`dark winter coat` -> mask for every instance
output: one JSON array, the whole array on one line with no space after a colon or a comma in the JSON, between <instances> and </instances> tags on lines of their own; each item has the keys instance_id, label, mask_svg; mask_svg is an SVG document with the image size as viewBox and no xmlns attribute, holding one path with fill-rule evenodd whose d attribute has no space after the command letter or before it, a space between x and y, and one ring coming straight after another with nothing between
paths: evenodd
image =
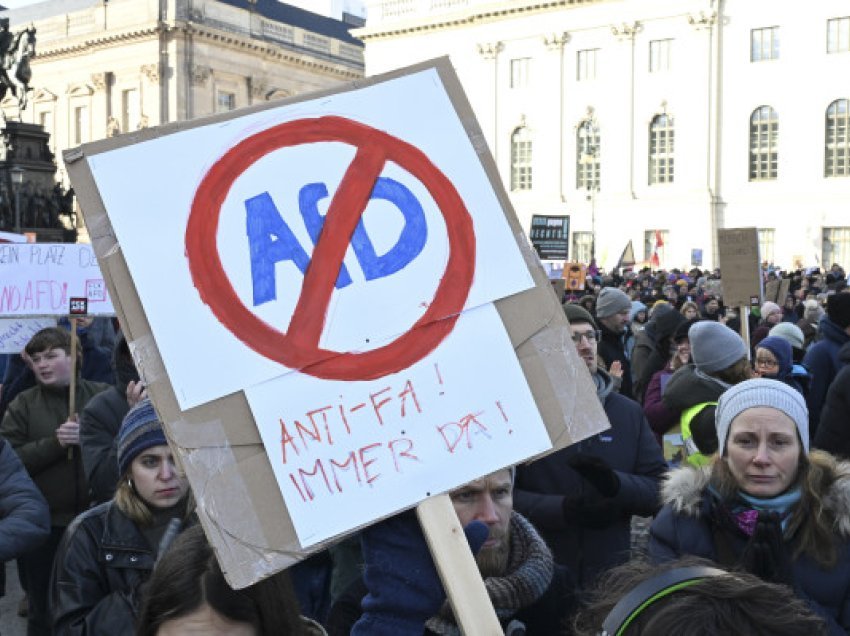
<instances>
[{"instance_id":1,"label":"dark winter coat","mask_svg":"<svg viewBox=\"0 0 850 636\"><path fill-rule=\"evenodd\" d=\"M18 454L31 477L43 494L50 507L52 525L60 527L68 525L76 515L89 507L88 486L83 472L79 449L72 446L65 448L60 445L55 433L57 428L68 419L69 389L39 385L20 393L9 406L0 425L0 434L7 439ZM97 393L106 389L108 385L79 379L76 385L76 404L80 409Z\"/></svg>"},{"instance_id":2,"label":"dark winter coat","mask_svg":"<svg viewBox=\"0 0 850 636\"><path fill-rule=\"evenodd\" d=\"M809 410L810 434L813 438L816 434L822 409L829 387L842 365L839 359L839 350L850 341L850 336L826 315L819 323L820 327L821 339L812 344L807 351L802 363L808 368L812 376L807 397L807 405Z\"/></svg>"},{"instance_id":3,"label":"dark winter coat","mask_svg":"<svg viewBox=\"0 0 850 636\"><path fill-rule=\"evenodd\" d=\"M50 518L49 509L43 496L31 479L16 453L5 440L0 439L0 562L8 561L36 548L47 539L50 533Z\"/></svg>"},{"instance_id":4,"label":"dark winter coat","mask_svg":"<svg viewBox=\"0 0 850 636\"><path fill-rule=\"evenodd\" d=\"M115 636L134 633L134 626L140 601L139 586L148 579L153 568L156 555L135 523L123 514L114 503L110 501L89 510L77 518L68 528L57 551L50 591L50 602L55 636L78 635L92 635Z\"/></svg>"},{"instance_id":5,"label":"dark winter coat","mask_svg":"<svg viewBox=\"0 0 850 636\"><path fill-rule=\"evenodd\" d=\"M850 459L850 363L850 343L843 345L839 353L839 359L845 366L839 371L828 390L813 445L834 455Z\"/></svg>"},{"instance_id":6,"label":"dark winter coat","mask_svg":"<svg viewBox=\"0 0 850 636\"><path fill-rule=\"evenodd\" d=\"M670 310L653 317L644 329L637 337L631 360L631 368L633 379L633 396L639 403L643 403L646 390L653 375L657 372L665 368L670 358L670 352L669 343L678 326L687 320L682 314L674 310Z\"/></svg>"},{"instance_id":7,"label":"dark winter coat","mask_svg":"<svg viewBox=\"0 0 850 636\"><path fill-rule=\"evenodd\" d=\"M649 556L656 562L671 560L686 555L691 555L717 561L719 557L715 544L712 496L707 491L709 475L708 470L697 470L687 467L670 472L662 491L664 506L652 524L650 532ZM839 464L838 478L826 496L826 503L836 515L839 553L838 564L827 570L805 554L792 561L792 572L795 592L819 615L826 620L831 635L844 635L850 627L850 463ZM727 535L733 552L740 557L748 540L744 535L736 536ZM786 543L790 552L794 550L793 539Z\"/></svg>"},{"instance_id":8,"label":"dark winter coat","mask_svg":"<svg viewBox=\"0 0 850 636\"><path fill-rule=\"evenodd\" d=\"M113 386L92 398L80 414L80 446L84 470L90 489L91 498L95 504L110 500L114 494L118 478L117 448L115 440L122 421L130 408L125 392Z\"/></svg>"},{"instance_id":9,"label":"dark winter coat","mask_svg":"<svg viewBox=\"0 0 850 636\"><path fill-rule=\"evenodd\" d=\"M527 636L551 636L561 633L565 630L552 628L565 626L574 609L573 590L566 568L556 565L552 582L546 591L537 601L519 611L511 617L511 621L517 620L525 626ZM326 625L328 636L348 636L352 628L362 614L361 601L369 591L362 577L351 584L333 605ZM424 636L436 636L434 632L427 628L422 631Z\"/></svg>"},{"instance_id":10,"label":"dark winter coat","mask_svg":"<svg viewBox=\"0 0 850 636\"><path fill-rule=\"evenodd\" d=\"M620 361L622 370L622 382L619 389L619 393L628 398L632 398L633 394L631 364L625 352L625 341L624 334L618 334L608 328L597 319L598 324L601 331L601 339L598 345L597 353L601 357L605 364L605 370L607 371L614 361Z\"/></svg>"},{"instance_id":11,"label":"dark winter coat","mask_svg":"<svg viewBox=\"0 0 850 636\"><path fill-rule=\"evenodd\" d=\"M662 396L662 401L669 411L675 414L677 422L684 410L705 402L717 402L720 396L728 387L720 381L697 372L695 365L689 364L680 368L670 377ZM714 418L716 408L708 405L691 420L691 429L694 441L704 454L710 454L717 445Z\"/></svg>"},{"instance_id":12,"label":"dark winter coat","mask_svg":"<svg viewBox=\"0 0 850 636\"><path fill-rule=\"evenodd\" d=\"M674 372L670 370L669 366L653 374L647 387L643 404L643 410L649 424L655 435L659 445L663 445L663 437L667 432L678 424L680 419L680 414L669 409L663 402L663 394Z\"/></svg>"},{"instance_id":13,"label":"dark winter coat","mask_svg":"<svg viewBox=\"0 0 850 636\"><path fill-rule=\"evenodd\" d=\"M661 451L637 403L612 391L604 397L603 406L611 425L610 429L528 464L517 468L514 502L515 509L531 521L552 549L556 562L565 565L576 579L579 589L588 587L599 573L629 559L631 515L650 516L658 510L658 492L660 480L667 468ZM589 527L583 517L566 518L563 511L565 498L599 494L593 487L568 465L569 458L580 454L599 457L615 470L621 484L619 492L612 500L618 513L612 521L601 527Z\"/></svg>"}]
</instances>

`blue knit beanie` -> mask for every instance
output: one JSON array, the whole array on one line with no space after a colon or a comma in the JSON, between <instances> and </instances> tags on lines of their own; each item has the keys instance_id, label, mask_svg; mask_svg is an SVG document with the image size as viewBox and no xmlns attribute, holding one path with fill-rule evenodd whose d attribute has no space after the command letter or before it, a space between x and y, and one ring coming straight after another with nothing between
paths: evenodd
<instances>
[{"instance_id":1,"label":"blue knit beanie","mask_svg":"<svg viewBox=\"0 0 850 636\"><path fill-rule=\"evenodd\" d=\"M775 378L782 380L786 378L792 371L792 346L784 339L777 336L769 336L759 341L756 347L756 351L760 348L766 349L772 353L778 362L778 371Z\"/></svg>"},{"instance_id":2,"label":"blue knit beanie","mask_svg":"<svg viewBox=\"0 0 850 636\"><path fill-rule=\"evenodd\" d=\"M141 401L130 410L124 418L117 437L117 456L120 476L124 476L128 470L132 462L141 452L155 446L167 444L161 423L149 399Z\"/></svg>"}]
</instances>

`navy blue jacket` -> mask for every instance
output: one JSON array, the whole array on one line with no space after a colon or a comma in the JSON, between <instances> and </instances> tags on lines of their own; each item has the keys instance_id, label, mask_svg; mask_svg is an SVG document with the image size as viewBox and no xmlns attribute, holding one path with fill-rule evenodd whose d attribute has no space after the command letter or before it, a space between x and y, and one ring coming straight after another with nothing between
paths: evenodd
<instances>
[{"instance_id":1,"label":"navy blue jacket","mask_svg":"<svg viewBox=\"0 0 850 636\"><path fill-rule=\"evenodd\" d=\"M674 471L664 487L664 498L667 502L651 525L649 551L653 562L662 562L690 555L717 561L718 557L714 539L711 497L705 488L707 484L707 472L686 467ZM831 635L845 635L850 628L850 538L845 532L850 529L850 511L847 507L850 497L850 474L845 474L832 488L843 491L840 496L829 496L833 502L840 501L843 511L835 510L836 514L843 519L844 530L838 541L838 563L827 570L805 554L792 561L792 572L795 593L808 603L812 610L826 621ZM728 535L733 552L740 557L746 546L746 536L735 537ZM793 550L793 544L787 544L789 550ZM845 472L850 465L844 464Z\"/></svg>"},{"instance_id":2,"label":"navy blue jacket","mask_svg":"<svg viewBox=\"0 0 850 636\"><path fill-rule=\"evenodd\" d=\"M17 454L6 440L0 438L0 562L8 561L37 548L47 539L50 533L50 516L47 502L28 474Z\"/></svg>"},{"instance_id":3,"label":"navy blue jacket","mask_svg":"<svg viewBox=\"0 0 850 636\"><path fill-rule=\"evenodd\" d=\"M838 373L829 387L821 413L819 424L812 443L815 447L846 459L850 459L850 363L850 342L840 349L840 358L844 366Z\"/></svg>"},{"instance_id":4,"label":"navy blue jacket","mask_svg":"<svg viewBox=\"0 0 850 636\"><path fill-rule=\"evenodd\" d=\"M814 438L819 424L821 412L829 387L839 370L843 365L839 358L839 352L842 346L850 341L850 336L826 315L820 322L821 339L812 344L808 349L802 363L809 369L812 377L807 398L807 405L809 410L810 436Z\"/></svg>"},{"instance_id":5,"label":"navy blue jacket","mask_svg":"<svg viewBox=\"0 0 850 636\"><path fill-rule=\"evenodd\" d=\"M552 549L556 562L566 566L575 577L579 588L589 587L596 575L629 559L631 515L651 516L659 509L658 496L660 479L667 468L660 449L639 405L634 401L612 392L605 397L603 406L611 425L610 429L517 469L514 502L515 509L531 521ZM578 453L599 457L615 470L622 486L613 500L621 512L616 520L603 528L589 527L578 518L566 520L563 510L563 499L595 491L566 461Z\"/></svg>"}]
</instances>

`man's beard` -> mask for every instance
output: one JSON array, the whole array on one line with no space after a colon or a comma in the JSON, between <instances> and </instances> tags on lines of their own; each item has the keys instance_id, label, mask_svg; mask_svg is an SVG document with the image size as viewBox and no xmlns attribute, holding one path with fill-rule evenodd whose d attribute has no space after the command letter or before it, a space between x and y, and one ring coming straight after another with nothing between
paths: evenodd
<instances>
[{"instance_id":1,"label":"man's beard","mask_svg":"<svg viewBox=\"0 0 850 636\"><path fill-rule=\"evenodd\" d=\"M510 549L510 531L509 527L503 531L494 527L490 529L490 537L498 540L497 544L491 547L485 547L480 550L476 556L476 561L482 578L484 578L504 575L507 567Z\"/></svg>"}]
</instances>

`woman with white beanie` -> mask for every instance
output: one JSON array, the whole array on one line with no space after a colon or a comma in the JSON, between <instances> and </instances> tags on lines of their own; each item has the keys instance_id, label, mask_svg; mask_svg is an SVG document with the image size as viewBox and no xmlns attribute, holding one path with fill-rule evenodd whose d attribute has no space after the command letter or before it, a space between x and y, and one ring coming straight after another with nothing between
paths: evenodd
<instances>
[{"instance_id":1,"label":"woman with white beanie","mask_svg":"<svg viewBox=\"0 0 850 636\"><path fill-rule=\"evenodd\" d=\"M830 454L809 450L808 412L801 394L785 384L771 379L752 379L733 386L721 396L716 411L716 432L719 452L708 466L698 469L686 467L671 471L661 492L664 505L650 529L650 557L658 563L689 554L710 559L726 567L743 569L768 581L787 585L825 621L829 634L846 634L850 626L850 463L837 462Z\"/></svg>"}]
</instances>

